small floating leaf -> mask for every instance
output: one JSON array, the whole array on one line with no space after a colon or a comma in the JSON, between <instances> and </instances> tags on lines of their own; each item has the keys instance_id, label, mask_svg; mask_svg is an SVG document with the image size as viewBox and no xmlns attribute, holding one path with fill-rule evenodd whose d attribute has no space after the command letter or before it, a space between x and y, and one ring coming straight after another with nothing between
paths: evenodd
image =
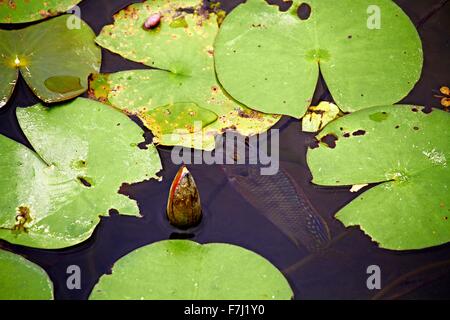
<instances>
[{"instance_id":1,"label":"small floating leaf","mask_svg":"<svg viewBox=\"0 0 450 320\"><path fill-rule=\"evenodd\" d=\"M166 240L142 247L130 253L116 262L112 270L112 274L102 276L90 295L90 300L115 300L130 299L137 300L148 299L163 300L167 299L200 300L288 300L294 296L288 283L281 273L268 261L255 253L240 247L228 244L220 244L216 243L203 245L187 240Z\"/></svg>"},{"instance_id":2,"label":"small floating leaf","mask_svg":"<svg viewBox=\"0 0 450 320\"><path fill-rule=\"evenodd\" d=\"M319 75L319 68L336 103L343 112L350 112L373 106L396 103L408 94L420 77L423 61L422 45L416 29L406 14L392 0L311 0L307 1L295 0L288 11L282 12L275 6L269 5L263 0L249 0L235 8L225 19L215 42L215 60L218 79L226 91L237 100L262 112L284 114L299 118L304 115L311 101ZM371 21L375 18L370 10L374 5L382 12L379 27ZM297 12L301 3L306 3L310 10L308 15L299 17Z\"/></svg>"},{"instance_id":3,"label":"small floating leaf","mask_svg":"<svg viewBox=\"0 0 450 320\"><path fill-rule=\"evenodd\" d=\"M83 93L88 87L88 75L99 72L101 60L101 50L95 44L94 39L95 35L88 25L74 15L69 16L65 15L23 29L7 31L0 29L0 107L6 104L11 95L20 72L31 89L40 99L47 103L59 102L73 98ZM80 28L69 29L67 25L68 16L80 23Z\"/></svg>"},{"instance_id":4,"label":"small floating leaf","mask_svg":"<svg viewBox=\"0 0 450 320\"><path fill-rule=\"evenodd\" d=\"M450 106L450 88L446 86L442 86L439 91L443 95L435 95L435 97L440 98L441 105L445 108L449 108Z\"/></svg>"},{"instance_id":5,"label":"small floating leaf","mask_svg":"<svg viewBox=\"0 0 450 320\"><path fill-rule=\"evenodd\" d=\"M136 202L118 192L123 183L134 183L155 177L161 166L159 157L155 147L151 144L145 151L137 146L144 139L142 130L121 112L91 100L80 98L68 103L50 108L39 105L28 108L17 108L17 116L21 127L36 152L0 134L0 167L2 171L0 178L0 238L13 243L32 247L52 249L75 245L89 238L100 219L100 215L107 216L110 209L115 209L123 214L139 216L139 210Z\"/></svg>"},{"instance_id":6,"label":"small floating leaf","mask_svg":"<svg viewBox=\"0 0 450 320\"><path fill-rule=\"evenodd\" d=\"M359 192L359 191L369 185L367 184L361 184L357 185L353 185L350 190L350 192L354 193Z\"/></svg>"},{"instance_id":7,"label":"small floating leaf","mask_svg":"<svg viewBox=\"0 0 450 320\"><path fill-rule=\"evenodd\" d=\"M0 3L0 23L22 23L35 21L48 18L67 11L82 0L2 0Z\"/></svg>"},{"instance_id":8,"label":"small floating leaf","mask_svg":"<svg viewBox=\"0 0 450 320\"><path fill-rule=\"evenodd\" d=\"M324 101L320 102L318 106L311 106L308 110L307 114L302 118L302 131L307 132L315 132L319 131L324 128L327 124L337 118L340 112L338 107L334 104L329 102Z\"/></svg>"},{"instance_id":9,"label":"small floating leaf","mask_svg":"<svg viewBox=\"0 0 450 320\"><path fill-rule=\"evenodd\" d=\"M53 300L53 285L45 271L35 264L27 260L20 256L0 249L0 300Z\"/></svg>"},{"instance_id":10,"label":"small floating leaf","mask_svg":"<svg viewBox=\"0 0 450 320\"><path fill-rule=\"evenodd\" d=\"M117 14L113 25L105 26L96 40L99 45L126 58L161 70L135 70L94 77L90 84L92 97L99 93L99 101L105 101L129 114L137 115L149 129L158 129L153 126L157 121L149 116L153 110L163 106L186 102L195 103L206 116L198 115L202 118L209 118L211 113L217 114L217 120L206 126L199 132L191 133L187 130L184 134L168 137L160 136L161 132L155 131L155 143L166 145L178 145L200 149L211 150L215 148L215 136L227 130L233 130L247 136L264 132L276 123L281 117L252 111L229 98L217 82L214 65L214 56L213 43L219 28L217 14L208 12L200 0L171 1L158 0L133 4ZM164 12L158 27L153 30L145 30L142 26L147 18L158 12ZM99 86L107 90L98 90Z\"/></svg>"},{"instance_id":11,"label":"small floating leaf","mask_svg":"<svg viewBox=\"0 0 450 320\"><path fill-rule=\"evenodd\" d=\"M450 88L446 86L444 86L440 88L440 92L445 95L450 96Z\"/></svg>"},{"instance_id":12,"label":"small floating leaf","mask_svg":"<svg viewBox=\"0 0 450 320\"><path fill-rule=\"evenodd\" d=\"M398 250L419 249L443 244L450 241L450 198L449 194L450 172L449 162L450 156L450 114L436 109L429 114L424 108L412 106L385 106L366 109L333 121L317 137L318 141L329 134L336 137L334 149L322 144L315 148L308 150L307 161L313 176L313 183L326 186L344 186L377 183L379 184L365 192L337 213L336 217L347 226L358 226L383 248Z\"/></svg>"}]
</instances>

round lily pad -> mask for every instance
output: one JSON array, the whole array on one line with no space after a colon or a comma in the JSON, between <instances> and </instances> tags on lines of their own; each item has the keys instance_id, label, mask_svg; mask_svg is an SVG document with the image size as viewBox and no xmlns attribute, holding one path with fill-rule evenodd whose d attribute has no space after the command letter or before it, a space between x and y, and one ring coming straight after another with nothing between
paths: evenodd
<instances>
[{"instance_id":1,"label":"round lily pad","mask_svg":"<svg viewBox=\"0 0 450 320\"><path fill-rule=\"evenodd\" d=\"M0 300L53 300L53 286L51 281L45 271L37 265L29 261L18 255L2 250L0 250Z\"/></svg>"},{"instance_id":2,"label":"round lily pad","mask_svg":"<svg viewBox=\"0 0 450 320\"><path fill-rule=\"evenodd\" d=\"M336 216L346 226L358 226L383 248L397 250L420 249L450 242L450 199L449 195L450 171L448 162L450 158L450 114L436 109L430 113L426 108L411 106L385 106L366 109L333 121L316 137L320 142L318 147L308 150L307 161L313 176L313 183L326 186L345 186L377 183L377 185L362 194L338 212Z\"/></svg>"},{"instance_id":3,"label":"round lily pad","mask_svg":"<svg viewBox=\"0 0 450 320\"><path fill-rule=\"evenodd\" d=\"M52 103L67 100L78 96L88 89L88 75L99 72L101 61L101 51L94 41L95 35L90 27L75 15L65 15L23 29L7 31L0 30L0 81L0 108L6 104L11 95L20 72L28 85L37 96L46 103ZM73 19L75 26L78 22L80 28L69 28L68 19Z\"/></svg>"},{"instance_id":4,"label":"round lily pad","mask_svg":"<svg viewBox=\"0 0 450 320\"><path fill-rule=\"evenodd\" d=\"M311 0L307 1L295 0L288 11L282 13L275 5L268 5L264 0L248 0L245 4L241 4L225 18L215 42L215 60L218 79L228 93L242 103L263 112L289 115L298 118L303 116L311 102L320 70L337 105L346 113L369 107L396 103L408 94L420 77L423 61L421 40L413 24L401 9L391 0Z\"/></svg>"},{"instance_id":5,"label":"round lily pad","mask_svg":"<svg viewBox=\"0 0 450 320\"><path fill-rule=\"evenodd\" d=\"M149 299L166 300L164 299L207 300L264 300L287 300L293 298L293 293L287 281L279 271L268 261L255 253L240 247L228 244L207 244L203 245L187 240L166 240L142 247L130 253L116 262L112 270L112 274L102 276L90 295L91 300L112 300L131 299L136 300Z\"/></svg>"},{"instance_id":6,"label":"round lily pad","mask_svg":"<svg viewBox=\"0 0 450 320\"><path fill-rule=\"evenodd\" d=\"M91 100L80 98L69 103L49 108L42 105L17 109L19 124L36 152L0 134L0 165L2 172L0 179L0 223L0 238L16 244L48 249L61 248L77 244L89 238L102 216L107 216L110 209L116 209L122 214L139 216L139 210L136 202L118 192L123 183L134 183L153 178L161 168L158 152L154 146L150 145L144 150L137 145L144 140L143 131L120 111Z\"/></svg>"},{"instance_id":7,"label":"round lily pad","mask_svg":"<svg viewBox=\"0 0 450 320\"><path fill-rule=\"evenodd\" d=\"M22 23L35 21L48 18L67 11L82 0L5 0L0 2L0 23Z\"/></svg>"},{"instance_id":8,"label":"round lily pad","mask_svg":"<svg viewBox=\"0 0 450 320\"><path fill-rule=\"evenodd\" d=\"M215 76L213 43L218 31L218 15L205 9L199 0L174 1L156 0L131 5L117 14L113 25L105 26L96 40L99 45L128 59L159 69L160 70L133 70L95 77L91 83L91 92L92 96L138 117L153 131L156 143L167 145L179 145L211 150L215 147L215 135L220 134L227 130L237 131L244 135L252 135L266 131L279 120L279 116L256 112L236 102L225 94L218 83ZM209 118L212 113L217 115L217 120L200 126L200 132L193 133L188 130L177 135L161 133L173 130L173 126L156 130L152 124L156 121L155 114L151 111L157 108L180 103L196 104L200 112L197 118ZM162 15L158 25L152 29L146 30L143 26L146 19L158 14ZM192 128L194 119L186 117L181 120L182 125L175 123L176 128L185 128L187 121ZM198 144L194 144L198 139L203 140Z\"/></svg>"}]
</instances>

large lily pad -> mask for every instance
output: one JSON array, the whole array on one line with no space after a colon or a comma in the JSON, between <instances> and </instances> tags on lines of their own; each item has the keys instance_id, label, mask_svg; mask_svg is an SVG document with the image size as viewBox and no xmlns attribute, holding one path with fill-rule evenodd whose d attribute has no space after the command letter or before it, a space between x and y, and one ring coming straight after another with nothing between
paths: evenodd
<instances>
[{"instance_id":1,"label":"large lily pad","mask_svg":"<svg viewBox=\"0 0 450 320\"><path fill-rule=\"evenodd\" d=\"M125 299L141 300L146 299L188 299L208 300L213 299L235 300L290 299L294 296L288 283L281 273L268 261L262 257L252 252L237 246L226 244L209 244L203 245L187 240L167 240L143 247L132 252L118 261L112 269L112 274L102 276L89 297L94 300Z\"/></svg>"},{"instance_id":2,"label":"large lily pad","mask_svg":"<svg viewBox=\"0 0 450 320\"><path fill-rule=\"evenodd\" d=\"M22 23L35 21L47 18L67 11L82 0L2 0L0 3L0 23Z\"/></svg>"},{"instance_id":3,"label":"large lily pad","mask_svg":"<svg viewBox=\"0 0 450 320\"><path fill-rule=\"evenodd\" d=\"M437 110L428 114L426 110L420 107L406 106L387 106L366 109L336 120L327 126L316 138L321 141L319 147L308 151L307 160L313 175L313 183L328 186L358 185L368 183L379 184L365 192L337 213L337 218L347 226L357 225L382 247L395 250L418 249L442 244L450 241L450 198L449 194L450 172L448 161L450 157L450 114Z\"/></svg>"},{"instance_id":4,"label":"large lily pad","mask_svg":"<svg viewBox=\"0 0 450 320\"><path fill-rule=\"evenodd\" d=\"M113 25L106 26L96 40L98 44L128 59L159 69L160 70L134 70L96 77L91 84L91 93L97 98L138 117L152 130L156 137L155 142L165 145L180 145L210 150L214 149L214 136L226 130L235 130L244 135L251 135L264 132L279 120L278 116L263 114L249 109L237 103L225 95L215 77L213 43L218 30L217 14L204 11L199 0L179 0L175 1L157 0L131 5L117 14ZM196 117L200 130L194 130L195 134L186 129L186 118L179 122L170 122L170 128L160 128L164 124L159 122L159 128L154 128L155 118L151 111L159 107L175 105L181 103L195 104L199 111L205 110L207 114L211 112L217 116L217 120L211 123L201 121L205 116ZM162 15L160 24L155 29L145 30L143 25L147 18L158 13ZM159 135L167 130L174 134ZM194 122L189 125L194 128Z\"/></svg>"},{"instance_id":5,"label":"large lily pad","mask_svg":"<svg viewBox=\"0 0 450 320\"><path fill-rule=\"evenodd\" d=\"M89 26L74 15L70 16L65 15L23 29L10 31L0 30L0 108L6 104L12 93L20 71L28 85L41 100L48 103L58 102L76 97L86 91L88 86L88 76L99 71L101 62L101 51L94 42L95 35ZM80 29L70 29L67 25L68 17L80 22Z\"/></svg>"},{"instance_id":6,"label":"large lily pad","mask_svg":"<svg viewBox=\"0 0 450 320\"><path fill-rule=\"evenodd\" d=\"M35 264L18 255L2 250L0 250L0 300L53 300L53 285L45 271Z\"/></svg>"},{"instance_id":7,"label":"large lily pad","mask_svg":"<svg viewBox=\"0 0 450 320\"><path fill-rule=\"evenodd\" d=\"M139 210L136 202L118 192L123 183L133 183L156 177L156 173L161 169L160 159L155 147L151 144L146 150L139 148L138 144L144 140L142 130L122 113L112 108L91 100L80 98L67 104L50 108L39 105L29 108L18 108L17 113L20 126L37 153L6 137L0 135L0 167L2 173L0 177L0 238L12 243L42 248L61 248L77 244L89 238L102 216L107 216L110 209L115 209L123 214L139 216Z\"/></svg>"},{"instance_id":8,"label":"large lily pad","mask_svg":"<svg viewBox=\"0 0 450 320\"><path fill-rule=\"evenodd\" d=\"M217 77L227 92L243 104L251 106L263 112L284 114L299 118L303 116L310 104L319 74L319 67L338 106L346 113L369 107L395 103L402 99L413 87L420 77L423 60L421 41L415 28L403 11L392 0L311 0L307 1L295 0L288 12L280 12L276 6L270 6L262 0L249 0L230 13L224 20L215 43ZM380 29L375 28L372 20L377 18L377 9L381 12ZM307 4L311 11L309 16L303 14ZM299 7L301 14L297 14Z\"/></svg>"}]
</instances>

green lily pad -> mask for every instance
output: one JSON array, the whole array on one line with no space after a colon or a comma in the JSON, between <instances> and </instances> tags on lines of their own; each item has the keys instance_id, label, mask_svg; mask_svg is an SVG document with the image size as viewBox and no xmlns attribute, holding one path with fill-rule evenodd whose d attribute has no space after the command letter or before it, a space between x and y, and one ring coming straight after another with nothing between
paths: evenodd
<instances>
[{"instance_id":1,"label":"green lily pad","mask_svg":"<svg viewBox=\"0 0 450 320\"><path fill-rule=\"evenodd\" d=\"M313 176L313 183L326 186L340 186L379 183L362 194L338 212L336 216L346 226L359 225L361 229L384 248L396 250L419 249L439 245L450 241L450 198L449 194L450 172L448 161L450 157L450 114L439 110L429 113L421 107L407 106L386 106L366 109L338 119L329 124L316 138L321 141L318 147L307 151L307 161Z\"/></svg>"},{"instance_id":2,"label":"green lily pad","mask_svg":"<svg viewBox=\"0 0 450 320\"><path fill-rule=\"evenodd\" d=\"M45 271L35 264L18 255L2 250L0 250L0 300L53 300L53 285Z\"/></svg>"},{"instance_id":3,"label":"green lily pad","mask_svg":"<svg viewBox=\"0 0 450 320\"><path fill-rule=\"evenodd\" d=\"M264 132L276 123L280 117L275 115L263 114L249 109L232 100L223 92L216 79L214 64L213 42L218 31L218 15L203 10L201 2L197 0L175 1L158 0L134 4L116 14L114 24L104 27L96 41L99 45L128 59L159 69L160 70L136 70L98 76L91 82L91 95L129 113L136 115L151 129L155 119L152 110L163 106L181 103L194 103L208 114L212 112L217 115L217 120L206 126L200 132L192 133L188 130L183 133L165 135L155 131L155 142L164 145L179 145L211 150L215 147L215 135L220 134L227 130L235 130L246 136ZM153 29L145 30L142 25L149 17L158 13L162 15L159 25ZM188 118L182 121L192 121Z\"/></svg>"},{"instance_id":4,"label":"green lily pad","mask_svg":"<svg viewBox=\"0 0 450 320\"><path fill-rule=\"evenodd\" d=\"M102 276L90 295L90 299L97 300L134 299L132 300L153 299L163 300L168 299L200 300L205 299L241 300L290 299L294 296L288 283L281 273L268 261L262 257L250 251L240 247L228 244L207 244L203 245L187 240L165 240L137 249L119 260L112 269L112 274Z\"/></svg>"},{"instance_id":5,"label":"green lily pad","mask_svg":"<svg viewBox=\"0 0 450 320\"><path fill-rule=\"evenodd\" d=\"M263 112L284 114L299 118L304 115L314 93L320 70L339 108L345 112L351 112L368 107L396 103L408 94L420 77L423 61L423 56L420 38L413 24L401 9L392 0L310 0L306 1L295 0L288 12L280 12L276 6L269 5L262 0L249 0L235 9L225 18L215 43L216 75L226 91L243 104L254 107ZM303 8L308 4L311 11L307 19L301 20L297 12L303 2ZM380 29L372 28L377 8L381 11Z\"/></svg>"},{"instance_id":6,"label":"green lily pad","mask_svg":"<svg viewBox=\"0 0 450 320\"><path fill-rule=\"evenodd\" d=\"M144 140L142 130L120 111L91 100L80 98L63 105L50 108L39 105L29 108L17 108L19 124L36 152L0 134L0 187L3 191L0 195L0 238L16 244L48 249L61 248L77 244L89 238L102 216L107 216L110 209L117 209L121 214L139 216L139 210L136 202L118 192L123 183L134 183L155 177L161 166L159 156L155 147L151 144L146 150L139 148L138 144Z\"/></svg>"},{"instance_id":7,"label":"green lily pad","mask_svg":"<svg viewBox=\"0 0 450 320\"><path fill-rule=\"evenodd\" d=\"M94 41L95 35L89 26L74 15L70 16L64 15L23 29L10 31L0 30L0 92L0 107L4 106L8 101L13 91L20 72L31 89L40 99L47 103L52 103L67 100L75 97L86 91L88 87L88 75L99 72L101 61L101 51ZM68 17L80 22L80 29L71 29L67 27Z\"/></svg>"},{"instance_id":8,"label":"green lily pad","mask_svg":"<svg viewBox=\"0 0 450 320\"><path fill-rule=\"evenodd\" d=\"M36 21L54 16L67 11L82 0L4 0L0 2L0 23L22 23Z\"/></svg>"}]
</instances>

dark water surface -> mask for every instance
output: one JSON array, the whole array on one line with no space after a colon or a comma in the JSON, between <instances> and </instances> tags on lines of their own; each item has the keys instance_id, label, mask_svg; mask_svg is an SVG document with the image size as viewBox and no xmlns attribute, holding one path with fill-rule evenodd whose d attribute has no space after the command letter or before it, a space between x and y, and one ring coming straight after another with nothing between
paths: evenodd
<instances>
[{"instance_id":1,"label":"dark water surface","mask_svg":"<svg viewBox=\"0 0 450 320\"><path fill-rule=\"evenodd\" d=\"M295 293L295 299L369 299L373 298L434 299L450 299L450 244L425 250L406 252L395 252L380 249L357 228L346 229L337 221L333 219L333 214L357 195L349 193L347 188L320 188L309 183L311 176L306 164L305 154L312 135L301 133L299 121L285 117L277 126L280 130L282 167L304 192L315 209L329 226L332 238L332 245L322 252L311 254L295 245L240 194L230 184L221 166L194 165L189 167L195 178L202 198L205 217L200 227L196 228L191 239L202 243L223 242L239 245L254 251L267 258L285 273ZM155 241L178 237L177 230L169 226L165 218L165 207L170 184L178 168L170 162L170 149L159 148L164 167L162 183L151 181L125 187L124 191L139 203L142 215L141 219L116 215L102 219L92 238L77 246L61 250L41 250L12 245L0 240L0 247L20 254L43 267L49 274L54 284L56 299L86 299L100 276L109 272L115 261L132 250ZM439 106L439 99L434 96L442 85L450 85L450 0L396 0L416 25L422 38L425 54L425 64L421 80L403 102L429 106ZM15 108L29 106L39 102L20 78L12 99L0 112L0 133L30 146L19 127L15 115ZM98 33L104 25L112 23L112 14L131 3L140 1L118 0L86 0L81 3L82 18ZM103 72L147 68L103 50ZM366 286L366 268L373 264L381 266L383 290L369 291ZM66 289L66 268L74 263L82 269L82 290L71 290ZM330 98L324 82L320 79L313 103ZM233 0L224 2L224 9L231 9L240 2Z\"/></svg>"}]
</instances>

